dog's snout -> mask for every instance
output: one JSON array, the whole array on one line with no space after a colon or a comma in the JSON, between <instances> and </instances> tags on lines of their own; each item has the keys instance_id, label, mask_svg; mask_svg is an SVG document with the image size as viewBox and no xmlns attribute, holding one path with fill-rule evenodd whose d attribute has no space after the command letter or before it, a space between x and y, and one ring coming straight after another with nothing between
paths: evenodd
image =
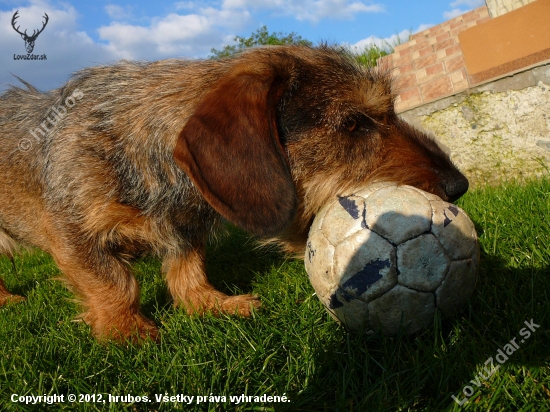
<instances>
[{"instance_id":1,"label":"dog's snout","mask_svg":"<svg viewBox=\"0 0 550 412\"><path fill-rule=\"evenodd\" d=\"M443 184L445 193L446 193L449 202L454 202L464 195L467 191L469 187L469 182L467 178L461 175L460 177L450 179Z\"/></svg>"}]
</instances>

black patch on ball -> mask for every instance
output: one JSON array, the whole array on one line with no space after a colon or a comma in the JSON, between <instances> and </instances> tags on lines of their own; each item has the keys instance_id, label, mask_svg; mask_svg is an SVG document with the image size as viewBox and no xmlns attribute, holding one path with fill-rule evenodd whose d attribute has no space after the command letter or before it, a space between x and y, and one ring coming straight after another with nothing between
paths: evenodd
<instances>
[{"instance_id":1,"label":"black patch on ball","mask_svg":"<svg viewBox=\"0 0 550 412\"><path fill-rule=\"evenodd\" d=\"M444 212L445 219L444 222L444 227L447 227L453 220L447 216L447 214L446 210L449 210L455 217L458 216L459 212L459 210L454 206L449 206Z\"/></svg>"},{"instance_id":2,"label":"black patch on ball","mask_svg":"<svg viewBox=\"0 0 550 412\"><path fill-rule=\"evenodd\" d=\"M362 295L366 290L383 277L379 272L385 268L389 268L391 264L390 259L383 260L377 259L377 260L369 263L362 269L345 282L342 286L345 290L355 289L357 296Z\"/></svg>"},{"instance_id":3,"label":"black patch on ball","mask_svg":"<svg viewBox=\"0 0 550 412\"><path fill-rule=\"evenodd\" d=\"M458 208L455 206L449 206L448 209L449 210L453 213L455 217L458 216L459 212Z\"/></svg>"},{"instance_id":4,"label":"black patch on ball","mask_svg":"<svg viewBox=\"0 0 550 412\"><path fill-rule=\"evenodd\" d=\"M348 212L353 219L358 219L360 215L360 212L358 207L354 200L349 199L349 197L339 197L339 202L344 209Z\"/></svg>"},{"instance_id":5,"label":"black patch on ball","mask_svg":"<svg viewBox=\"0 0 550 412\"><path fill-rule=\"evenodd\" d=\"M337 295L339 290L339 288L331 297L330 299L329 306L330 309L336 309L341 307L345 305L339 300Z\"/></svg>"},{"instance_id":6,"label":"black patch on ball","mask_svg":"<svg viewBox=\"0 0 550 412\"><path fill-rule=\"evenodd\" d=\"M310 241L309 240L307 244L308 252L308 258L310 263L312 263L312 259L316 252L312 247L312 245Z\"/></svg>"},{"instance_id":7,"label":"black patch on ball","mask_svg":"<svg viewBox=\"0 0 550 412\"><path fill-rule=\"evenodd\" d=\"M345 305L344 304L343 301L350 302L350 301L355 299L355 297L351 295L339 287L330 298L329 307L331 309L336 309L341 307Z\"/></svg>"},{"instance_id":8,"label":"black patch on ball","mask_svg":"<svg viewBox=\"0 0 550 412\"><path fill-rule=\"evenodd\" d=\"M368 225L366 221L366 208L363 209L362 218L361 227L364 229L368 229Z\"/></svg>"}]
</instances>

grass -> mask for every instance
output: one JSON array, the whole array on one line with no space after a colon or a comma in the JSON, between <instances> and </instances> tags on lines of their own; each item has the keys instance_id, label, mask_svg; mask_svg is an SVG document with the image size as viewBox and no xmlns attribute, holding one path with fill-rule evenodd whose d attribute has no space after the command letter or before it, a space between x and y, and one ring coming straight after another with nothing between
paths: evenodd
<instances>
[{"instance_id":1,"label":"grass","mask_svg":"<svg viewBox=\"0 0 550 412\"><path fill-rule=\"evenodd\" d=\"M37 250L16 257L17 276L8 258L0 258L0 269L11 291L27 296L28 301L0 308L0 410L45 411L47 404L26 405L9 401L12 396L65 394L64 402L55 404L55 409L90 411L143 411L147 410L234 411L461 411L538 411L550 409L550 179L542 179L523 185L511 184L469 192L459 203L476 223L481 243L481 266L476 290L467 308L456 317L443 320L436 316L434 327L412 336L384 337L351 335L332 321L314 295L301 261L288 260L273 251L258 249L243 233L234 230L210 249L209 270L217 287L231 293L256 293L262 297L263 308L250 319L221 316L189 317L171 307L156 259L143 259L133 265L142 287L143 310L161 326L162 343L138 346L99 344L91 338L88 325L72 322L78 309L60 283L50 279L60 274L49 256ZM487 360L525 328L524 321L533 319L540 326L487 380L478 378ZM254 401L231 404L229 395L286 396L291 402ZM102 394L102 402L68 402L67 394ZM193 402L156 402L155 395L194 396ZM147 396L152 402L109 402L108 396ZM451 397L461 400L471 391L475 392L461 407ZM226 402L219 398L209 403L208 396L226 396ZM197 396L205 401L197 404Z\"/></svg>"}]
</instances>

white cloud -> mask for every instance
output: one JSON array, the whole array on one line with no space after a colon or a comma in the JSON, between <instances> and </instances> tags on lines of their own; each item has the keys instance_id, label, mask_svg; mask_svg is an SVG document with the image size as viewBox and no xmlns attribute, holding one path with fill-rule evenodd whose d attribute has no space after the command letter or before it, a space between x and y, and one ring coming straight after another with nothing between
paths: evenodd
<instances>
[{"instance_id":1,"label":"white cloud","mask_svg":"<svg viewBox=\"0 0 550 412\"><path fill-rule=\"evenodd\" d=\"M195 3L191 1L181 1L183 2L178 2L174 3L175 8L178 10L184 9L185 10L192 10L197 8Z\"/></svg>"},{"instance_id":2,"label":"white cloud","mask_svg":"<svg viewBox=\"0 0 550 412\"><path fill-rule=\"evenodd\" d=\"M100 39L106 42L108 50L121 58L134 59L144 58L155 59L173 56L185 56L192 57L203 56L209 53L212 46L221 47L227 43L227 38L234 39L229 33L239 32L251 19L250 10L262 10L279 15L292 15L296 20L316 22L326 18L350 19L361 13L383 11L383 7L377 4L351 0L224 0L218 8L207 6L200 8L196 2L183 1L175 4L177 10L184 10L188 13L177 14L173 13L153 21L147 26L143 26L115 21L98 29ZM113 8L109 11L114 15L125 11Z\"/></svg>"},{"instance_id":3,"label":"white cloud","mask_svg":"<svg viewBox=\"0 0 550 412\"><path fill-rule=\"evenodd\" d=\"M246 0L224 0L222 7L227 9L236 8L247 8L271 10L274 13L281 16L292 16L301 21L305 20L315 22L328 18L335 19L354 19L358 13L373 13L385 11L382 5L370 2L347 0Z\"/></svg>"},{"instance_id":4,"label":"white cloud","mask_svg":"<svg viewBox=\"0 0 550 412\"><path fill-rule=\"evenodd\" d=\"M417 29L413 31L413 34L415 34L428 29L434 26L433 24L421 24Z\"/></svg>"},{"instance_id":5,"label":"white cloud","mask_svg":"<svg viewBox=\"0 0 550 412\"><path fill-rule=\"evenodd\" d=\"M459 16L465 13L466 12L460 9L456 8L449 11L447 11L443 13L443 18L444 16L445 20L449 20Z\"/></svg>"},{"instance_id":6,"label":"white cloud","mask_svg":"<svg viewBox=\"0 0 550 412\"><path fill-rule=\"evenodd\" d=\"M132 59L146 59L151 60L179 56L193 57L202 56L210 52L212 45L217 46L223 45L227 35L224 31L231 30L239 31L250 18L250 14L245 10L238 10L216 9L209 7L190 14L180 14L172 13L161 18L155 19L147 26L143 26L114 22L98 29L100 39L107 42L107 48L114 54L121 58Z\"/></svg>"},{"instance_id":7,"label":"white cloud","mask_svg":"<svg viewBox=\"0 0 550 412\"><path fill-rule=\"evenodd\" d=\"M468 11L485 5L485 0L455 0L450 3L451 10L443 12L443 17L447 20L460 16Z\"/></svg>"},{"instance_id":8,"label":"white cloud","mask_svg":"<svg viewBox=\"0 0 550 412\"><path fill-rule=\"evenodd\" d=\"M472 9L480 7L484 5L485 5L485 0L457 0L450 3L451 8L452 7L458 7L462 5L466 6L468 9Z\"/></svg>"},{"instance_id":9,"label":"white cloud","mask_svg":"<svg viewBox=\"0 0 550 412\"><path fill-rule=\"evenodd\" d=\"M396 45L408 41L409 37L412 33L408 30L404 30L399 33L386 38L382 38L373 36L363 39L354 44L350 45L351 50L356 52L360 52L364 51L368 47L374 46L378 47L382 49L387 49L389 45L393 47Z\"/></svg>"},{"instance_id":10,"label":"white cloud","mask_svg":"<svg viewBox=\"0 0 550 412\"><path fill-rule=\"evenodd\" d=\"M119 20L131 19L133 16L133 14L131 6L124 7L117 5L112 4L105 6L105 10L107 13L112 19Z\"/></svg>"},{"instance_id":11,"label":"white cloud","mask_svg":"<svg viewBox=\"0 0 550 412\"><path fill-rule=\"evenodd\" d=\"M49 89L61 86L67 79L70 73L84 67L100 63L104 63L115 60L115 55L102 45L96 43L84 32L78 30L77 22L78 14L72 6L66 3L57 8L44 1L33 1L30 6L14 8L10 11L0 12L0 80L0 89L5 88L7 84L18 84L18 80L11 75L12 73L33 84L40 89ZM35 61L15 60L13 56L26 54L24 40L11 28L11 19L16 10L20 11L17 25L21 26L21 31L27 30L29 34L35 29L42 27L44 13L48 13L49 19L46 27L36 40L33 54L47 56L47 60Z\"/></svg>"}]
</instances>

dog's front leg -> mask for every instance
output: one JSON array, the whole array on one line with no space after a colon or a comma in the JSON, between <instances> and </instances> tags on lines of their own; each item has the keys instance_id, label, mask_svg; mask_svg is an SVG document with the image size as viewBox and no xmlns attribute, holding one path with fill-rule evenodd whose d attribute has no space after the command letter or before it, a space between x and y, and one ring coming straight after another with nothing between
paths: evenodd
<instances>
[{"instance_id":1,"label":"dog's front leg","mask_svg":"<svg viewBox=\"0 0 550 412\"><path fill-rule=\"evenodd\" d=\"M250 295L229 296L215 289L208 281L205 270L205 249L204 244L186 251L179 256L166 257L163 263L168 289L176 306L181 307L189 313L203 313L210 311L215 314L221 313L236 314L243 316L249 316L253 308L258 308L262 305L257 297Z\"/></svg>"},{"instance_id":2,"label":"dog's front leg","mask_svg":"<svg viewBox=\"0 0 550 412\"><path fill-rule=\"evenodd\" d=\"M113 339L119 341L136 341L140 339L151 338L155 341L158 337L158 329L154 323L141 314L139 307L139 285L132 273L128 264L105 252L100 255L80 254L76 248L62 247L55 247L51 252L59 268L63 271L70 286L77 294L86 310L80 317L92 327L93 334L100 339Z\"/></svg>"}]
</instances>

